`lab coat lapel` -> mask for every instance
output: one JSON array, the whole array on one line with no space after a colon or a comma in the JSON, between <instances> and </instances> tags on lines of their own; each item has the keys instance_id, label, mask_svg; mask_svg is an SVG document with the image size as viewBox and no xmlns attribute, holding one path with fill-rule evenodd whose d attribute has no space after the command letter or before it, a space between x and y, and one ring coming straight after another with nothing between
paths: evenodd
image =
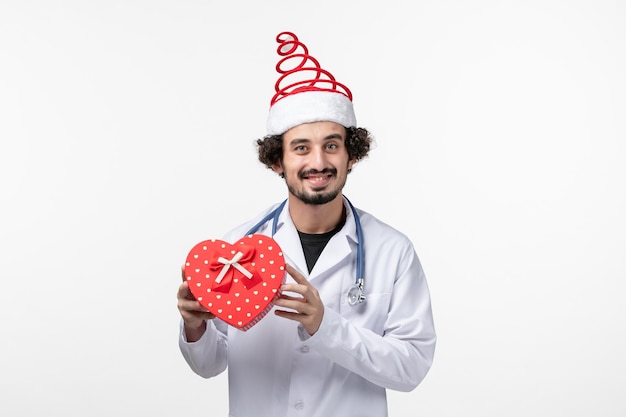
<instances>
[{"instance_id":1,"label":"lab coat lapel","mask_svg":"<svg viewBox=\"0 0 626 417\"><path fill-rule=\"evenodd\" d=\"M311 281L324 274L326 271L335 266L354 251L358 242L355 223L355 219L350 207L344 199L344 204L346 208L346 221L343 228L335 235L330 240L320 256L310 274L308 274L308 270L301 242L296 228L289 214L289 203L286 204L279 217L276 232L274 238L282 248L286 258L286 262L295 267L306 277Z\"/></svg>"},{"instance_id":2,"label":"lab coat lapel","mask_svg":"<svg viewBox=\"0 0 626 417\"><path fill-rule=\"evenodd\" d=\"M274 238L278 243L282 249L285 256L285 262L293 266L306 277L308 273L306 262L297 230L289 214L289 203L287 203L280 214Z\"/></svg>"},{"instance_id":3,"label":"lab coat lapel","mask_svg":"<svg viewBox=\"0 0 626 417\"><path fill-rule=\"evenodd\" d=\"M358 241L356 231L356 227L353 214L349 206L344 202L346 209L346 220L342 229L332 237L322 252L313 269L308 280L314 280L318 277L324 275L325 272L338 264L355 250Z\"/></svg>"}]
</instances>

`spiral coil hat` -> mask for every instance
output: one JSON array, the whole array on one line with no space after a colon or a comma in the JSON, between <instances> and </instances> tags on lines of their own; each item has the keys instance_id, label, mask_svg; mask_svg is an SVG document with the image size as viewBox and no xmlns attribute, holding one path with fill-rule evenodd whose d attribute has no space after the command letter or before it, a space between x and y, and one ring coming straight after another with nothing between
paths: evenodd
<instances>
[{"instance_id":1,"label":"spiral coil hat","mask_svg":"<svg viewBox=\"0 0 626 417\"><path fill-rule=\"evenodd\" d=\"M291 32L282 32L277 35L276 40L279 44L277 51L280 58L276 66L279 77L275 84L275 93L270 102L270 110L267 121L267 135L274 135L282 134L291 128L301 124L320 121L330 121L338 123L346 127L356 126L356 120L352 100L352 94L349 88L336 80L330 72L322 68L317 59L310 55L306 46Z\"/></svg>"}]
</instances>

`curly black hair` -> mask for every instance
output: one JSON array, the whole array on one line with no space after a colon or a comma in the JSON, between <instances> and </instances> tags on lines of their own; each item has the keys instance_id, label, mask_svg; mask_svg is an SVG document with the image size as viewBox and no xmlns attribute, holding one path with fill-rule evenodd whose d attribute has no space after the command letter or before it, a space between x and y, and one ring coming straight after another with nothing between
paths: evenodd
<instances>
[{"instance_id":1,"label":"curly black hair","mask_svg":"<svg viewBox=\"0 0 626 417\"><path fill-rule=\"evenodd\" d=\"M346 130L346 137L345 142L348 152L349 158L355 162L363 159L368 156L373 139L372 135L367 129L358 127L348 127ZM256 140L258 155L258 160L270 169L281 161L283 154L283 135L269 135Z\"/></svg>"}]
</instances>

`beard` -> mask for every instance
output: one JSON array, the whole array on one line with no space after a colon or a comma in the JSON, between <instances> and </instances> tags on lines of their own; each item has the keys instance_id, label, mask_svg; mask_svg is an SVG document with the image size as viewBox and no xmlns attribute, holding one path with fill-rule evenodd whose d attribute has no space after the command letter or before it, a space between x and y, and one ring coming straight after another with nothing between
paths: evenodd
<instances>
[{"instance_id":1,"label":"beard","mask_svg":"<svg viewBox=\"0 0 626 417\"><path fill-rule=\"evenodd\" d=\"M319 191L307 192L303 190L297 190L293 185L289 183L287 176L285 176L285 180L289 192L304 203L311 205L322 205L331 202L339 195L345 184L346 178L333 189L328 191ZM305 171L298 174L298 179L304 179L305 176L312 174L331 174L336 177L338 171L334 168L328 168L321 171L313 170Z\"/></svg>"}]
</instances>

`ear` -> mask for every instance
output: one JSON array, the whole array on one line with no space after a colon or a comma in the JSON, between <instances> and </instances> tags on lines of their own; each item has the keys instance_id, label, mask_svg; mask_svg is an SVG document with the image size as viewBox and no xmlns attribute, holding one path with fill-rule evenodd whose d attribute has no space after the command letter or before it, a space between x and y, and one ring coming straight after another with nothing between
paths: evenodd
<instances>
[{"instance_id":1,"label":"ear","mask_svg":"<svg viewBox=\"0 0 626 417\"><path fill-rule=\"evenodd\" d=\"M352 170L353 166L356 162L356 160L357 159L353 158L348 161L348 172L350 172Z\"/></svg>"},{"instance_id":2,"label":"ear","mask_svg":"<svg viewBox=\"0 0 626 417\"><path fill-rule=\"evenodd\" d=\"M282 165L280 161L278 161L278 162L272 165L271 168L272 170L280 176L282 176L284 172Z\"/></svg>"}]
</instances>

